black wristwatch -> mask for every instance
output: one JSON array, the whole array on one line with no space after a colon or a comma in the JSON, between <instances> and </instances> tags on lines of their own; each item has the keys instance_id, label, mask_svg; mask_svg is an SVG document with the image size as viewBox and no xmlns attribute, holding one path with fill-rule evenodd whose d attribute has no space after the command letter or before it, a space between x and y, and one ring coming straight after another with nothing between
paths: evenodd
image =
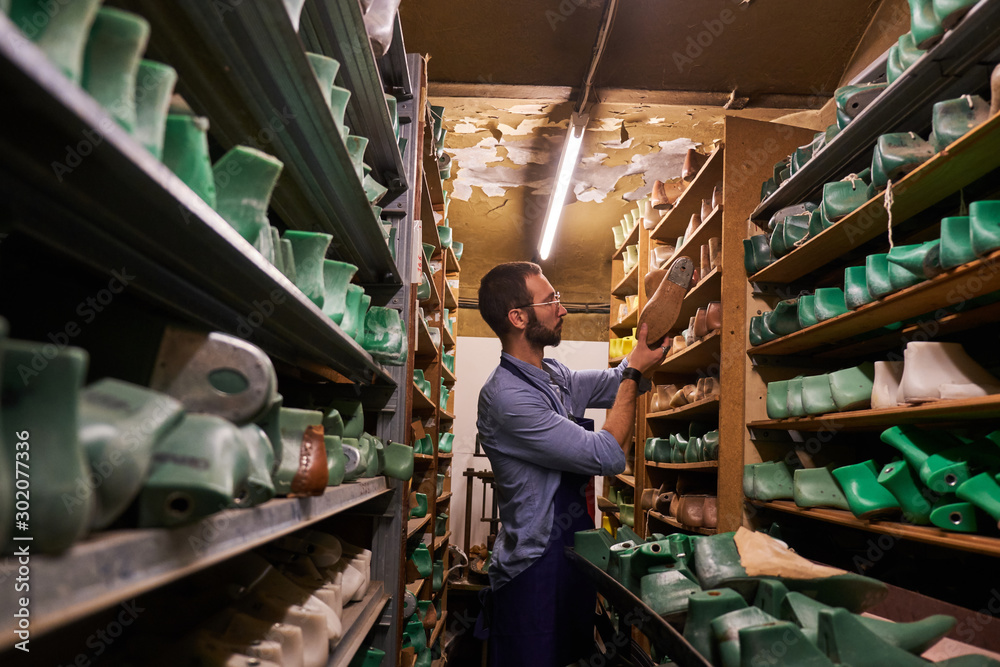
<instances>
[{"instance_id":1,"label":"black wristwatch","mask_svg":"<svg viewBox=\"0 0 1000 667\"><path fill-rule=\"evenodd\" d=\"M626 367L622 372L621 381L627 380L631 380L635 382L637 386L638 393L642 394L650 390L653 387L651 381L643 377L642 373L636 369L631 367Z\"/></svg>"}]
</instances>

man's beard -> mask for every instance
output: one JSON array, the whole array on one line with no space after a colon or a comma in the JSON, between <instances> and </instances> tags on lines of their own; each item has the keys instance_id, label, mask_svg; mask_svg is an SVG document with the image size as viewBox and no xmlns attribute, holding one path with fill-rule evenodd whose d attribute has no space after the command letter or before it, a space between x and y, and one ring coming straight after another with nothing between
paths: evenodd
<instances>
[{"instance_id":1,"label":"man's beard","mask_svg":"<svg viewBox=\"0 0 1000 667\"><path fill-rule=\"evenodd\" d=\"M561 332L558 328L554 330L547 329L538 321L537 317L532 310L529 310L529 321L525 331L525 337L527 341L535 345L543 347L548 346L558 346L561 341Z\"/></svg>"}]
</instances>

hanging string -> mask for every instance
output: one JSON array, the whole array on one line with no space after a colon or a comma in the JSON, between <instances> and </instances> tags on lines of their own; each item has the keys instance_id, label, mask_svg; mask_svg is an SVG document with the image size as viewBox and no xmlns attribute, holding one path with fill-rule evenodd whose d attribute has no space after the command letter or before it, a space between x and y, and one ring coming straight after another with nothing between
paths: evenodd
<instances>
[{"instance_id":1,"label":"hanging string","mask_svg":"<svg viewBox=\"0 0 1000 667\"><path fill-rule=\"evenodd\" d=\"M892 181L889 179L884 195L883 205L887 213L887 232L890 252L894 246L892 224L892 206L894 202L894 197L892 189Z\"/></svg>"},{"instance_id":2,"label":"hanging string","mask_svg":"<svg viewBox=\"0 0 1000 667\"><path fill-rule=\"evenodd\" d=\"M959 190L960 198L960 203L958 215L961 216L969 216L968 207L964 197L964 188Z\"/></svg>"}]
</instances>

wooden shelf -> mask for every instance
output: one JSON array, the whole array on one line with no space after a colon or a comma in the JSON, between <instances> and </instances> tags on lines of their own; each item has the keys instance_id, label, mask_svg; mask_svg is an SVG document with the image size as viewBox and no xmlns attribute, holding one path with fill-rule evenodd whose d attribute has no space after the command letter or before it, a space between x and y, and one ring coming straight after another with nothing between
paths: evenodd
<instances>
[{"instance_id":1,"label":"wooden shelf","mask_svg":"<svg viewBox=\"0 0 1000 667\"><path fill-rule=\"evenodd\" d=\"M637 323L639 311L638 306L629 312L624 319L614 324L609 328L621 336L626 336L631 334L631 330L637 327Z\"/></svg>"},{"instance_id":2,"label":"wooden shelf","mask_svg":"<svg viewBox=\"0 0 1000 667\"><path fill-rule=\"evenodd\" d=\"M920 212L1000 166L1000 115L996 115L972 130L893 185L892 226L899 225ZM858 209L820 234L750 277L750 282L788 283L808 274L867 242L886 233L888 218L884 205L884 197L881 192Z\"/></svg>"},{"instance_id":3,"label":"wooden shelf","mask_svg":"<svg viewBox=\"0 0 1000 667\"><path fill-rule=\"evenodd\" d=\"M252 508L225 510L190 524L173 528L115 530L102 532L75 544L59 556L31 554L31 629L33 638L107 607L154 589L351 508L388 492L384 476L329 487L322 496L303 498L279 498ZM0 596L3 635L0 648L9 648L15 641L17 595ZM5 571L16 572L16 559L12 557L0 561Z\"/></svg>"},{"instance_id":4,"label":"wooden shelf","mask_svg":"<svg viewBox=\"0 0 1000 667\"><path fill-rule=\"evenodd\" d=\"M636 245L639 241L639 231L642 224L641 220L636 222L636 223L623 244L616 249L611 259L621 259L626 248L631 245Z\"/></svg>"},{"instance_id":5,"label":"wooden shelf","mask_svg":"<svg viewBox=\"0 0 1000 667\"><path fill-rule=\"evenodd\" d=\"M684 463L672 463L646 462L646 466L663 469L684 470L712 470L717 469L719 465L718 461L702 461L704 462Z\"/></svg>"},{"instance_id":6,"label":"wooden shelf","mask_svg":"<svg viewBox=\"0 0 1000 667\"><path fill-rule=\"evenodd\" d=\"M426 171L422 180L421 207L420 218L421 216L421 225L422 243L433 245L434 249L431 253L432 258L438 255L441 250L440 238L433 213L434 211L434 204Z\"/></svg>"},{"instance_id":7,"label":"wooden shelf","mask_svg":"<svg viewBox=\"0 0 1000 667\"><path fill-rule=\"evenodd\" d=\"M918 405L877 410L870 409L847 412L830 413L816 416L751 422L748 427L759 430L770 429L811 431L869 430L887 428L896 425L935 422L964 422L968 420L1000 417L1000 394L967 399L935 401Z\"/></svg>"},{"instance_id":8,"label":"wooden shelf","mask_svg":"<svg viewBox=\"0 0 1000 667\"><path fill-rule=\"evenodd\" d=\"M455 254L453 248L450 247L445 250L445 258L444 269L446 273L456 273L460 272L460 265L456 255Z\"/></svg>"},{"instance_id":9,"label":"wooden shelf","mask_svg":"<svg viewBox=\"0 0 1000 667\"><path fill-rule=\"evenodd\" d=\"M422 530L428 523L431 517L429 513L421 518L417 518L409 519L407 525L407 539L411 538Z\"/></svg>"},{"instance_id":10,"label":"wooden shelf","mask_svg":"<svg viewBox=\"0 0 1000 667\"><path fill-rule=\"evenodd\" d=\"M427 261L422 261L423 274L427 277L431 288L431 295L426 299L419 302L421 306L422 306L429 310L436 310L441 302L434 276Z\"/></svg>"},{"instance_id":11,"label":"wooden shelf","mask_svg":"<svg viewBox=\"0 0 1000 667\"><path fill-rule=\"evenodd\" d=\"M715 185L723 179L723 159L724 147L720 146L710 156L688 187L679 197L672 208L662 220L660 224L651 231L651 238L663 241L674 241L683 234L693 214L700 213L702 200L711 197Z\"/></svg>"},{"instance_id":12,"label":"wooden shelf","mask_svg":"<svg viewBox=\"0 0 1000 667\"><path fill-rule=\"evenodd\" d=\"M434 344L426 321L418 316L418 330L417 349L414 355L416 360L431 362L437 359L439 355L439 350Z\"/></svg>"},{"instance_id":13,"label":"wooden shelf","mask_svg":"<svg viewBox=\"0 0 1000 667\"><path fill-rule=\"evenodd\" d=\"M707 274L696 286L692 287L684 298L677 319L677 323L687 323L694 316L699 308L704 307L711 301L721 301L721 290L722 274L720 268L716 268Z\"/></svg>"},{"instance_id":14,"label":"wooden shelf","mask_svg":"<svg viewBox=\"0 0 1000 667\"><path fill-rule=\"evenodd\" d=\"M436 624L428 641L428 646L432 646L444 629L448 613L445 609L442 613Z\"/></svg>"},{"instance_id":15,"label":"wooden shelf","mask_svg":"<svg viewBox=\"0 0 1000 667\"><path fill-rule=\"evenodd\" d=\"M867 531L891 535L901 538L949 548L992 556L1000 556L1000 538L971 534L944 531L936 527L918 526L887 521L866 521L858 519L848 511L823 508L804 509L797 506L792 500L764 501L747 500L753 505L818 520Z\"/></svg>"},{"instance_id":16,"label":"wooden shelf","mask_svg":"<svg viewBox=\"0 0 1000 667\"><path fill-rule=\"evenodd\" d=\"M684 242L680 248L676 249L674 257L686 256L692 260L696 266L700 265L700 249L702 245L707 245L709 239L716 235L721 239L722 205L713 209L708 218L702 221L689 238L685 238Z\"/></svg>"},{"instance_id":17,"label":"wooden shelf","mask_svg":"<svg viewBox=\"0 0 1000 667\"><path fill-rule=\"evenodd\" d=\"M450 500L452 496L452 491L451 493L450 491L445 493L436 499L436 503L441 503L446 502Z\"/></svg>"},{"instance_id":18,"label":"wooden shelf","mask_svg":"<svg viewBox=\"0 0 1000 667\"><path fill-rule=\"evenodd\" d=\"M611 502L610 500L603 496L597 496L598 509L603 512L608 511L617 511L617 504Z\"/></svg>"},{"instance_id":19,"label":"wooden shelf","mask_svg":"<svg viewBox=\"0 0 1000 667\"><path fill-rule=\"evenodd\" d=\"M638 263L632 268L612 290L612 295L622 298L632 295L638 294L638 284L639 268Z\"/></svg>"},{"instance_id":20,"label":"wooden shelf","mask_svg":"<svg viewBox=\"0 0 1000 667\"><path fill-rule=\"evenodd\" d=\"M406 590L408 591L416 597L418 597L421 589L425 583L426 579L418 579L413 582L405 585Z\"/></svg>"},{"instance_id":21,"label":"wooden shelf","mask_svg":"<svg viewBox=\"0 0 1000 667\"><path fill-rule=\"evenodd\" d=\"M440 414L439 417L441 421L455 421L455 415L444 410L440 410Z\"/></svg>"},{"instance_id":22,"label":"wooden shelf","mask_svg":"<svg viewBox=\"0 0 1000 667\"><path fill-rule=\"evenodd\" d=\"M442 377L446 383L454 384L457 380L457 377L441 362L441 373Z\"/></svg>"},{"instance_id":23,"label":"wooden shelf","mask_svg":"<svg viewBox=\"0 0 1000 667\"><path fill-rule=\"evenodd\" d=\"M428 464L433 462L435 458L431 455L419 454L414 453L414 458L415 464L420 463Z\"/></svg>"},{"instance_id":24,"label":"wooden shelf","mask_svg":"<svg viewBox=\"0 0 1000 667\"><path fill-rule=\"evenodd\" d=\"M446 453L438 452L437 457L440 459L451 459L453 455L452 453Z\"/></svg>"},{"instance_id":25,"label":"wooden shelf","mask_svg":"<svg viewBox=\"0 0 1000 667\"><path fill-rule=\"evenodd\" d=\"M444 307L449 309L452 312L458 308L458 302L454 290L450 284L445 276L444 289L445 294L444 303Z\"/></svg>"},{"instance_id":26,"label":"wooden shelf","mask_svg":"<svg viewBox=\"0 0 1000 667\"><path fill-rule=\"evenodd\" d=\"M646 419L651 421L660 420L687 420L696 416L713 414L717 415L719 411L719 396L704 399L670 410L654 412L650 412L646 414Z\"/></svg>"},{"instance_id":27,"label":"wooden shelf","mask_svg":"<svg viewBox=\"0 0 1000 667\"><path fill-rule=\"evenodd\" d=\"M443 345L450 347L454 347L456 344L456 338L449 330L446 326L442 325L441 327L442 333Z\"/></svg>"},{"instance_id":28,"label":"wooden shelf","mask_svg":"<svg viewBox=\"0 0 1000 667\"><path fill-rule=\"evenodd\" d=\"M443 536L439 536L435 537L433 545L433 550L435 551L439 549L443 544L447 543L452 533L449 529Z\"/></svg>"},{"instance_id":29,"label":"wooden shelf","mask_svg":"<svg viewBox=\"0 0 1000 667\"><path fill-rule=\"evenodd\" d=\"M1000 260L1000 249L982 258L950 270L934 278L897 292L831 319L749 349L750 355L799 353L809 351L820 351L851 337L918 316L959 305L968 300L1000 289L1000 271L995 270L996 262Z\"/></svg>"},{"instance_id":30,"label":"wooden shelf","mask_svg":"<svg viewBox=\"0 0 1000 667\"><path fill-rule=\"evenodd\" d=\"M674 518L660 513L650 509L647 514L649 518L654 519L663 523L682 530L702 535L714 535L718 533L717 529L713 528L691 527L683 524Z\"/></svg>"},{"instance_id":31,"label":"wooden shelf","mask_svg":"<svg viewBox=\"0 0 1000 667\"><path fill-rule=\"evenodd\" d=\"M435 410L435 405L420 389L415 382L412 383L413 397L413 412L426 412Z\"/></svg>"},{"instance_id":32,"label":"wooden shelf","mask_svg":"<svg viewBox=\"0 0 1000 667\"><path fill-rule=\"evenodd\" d=\"M372 581L365 596L361 601L344 606L343 615L341 620L345 631L340 643L332 650L328 663L328 667L348 667L356 652L360 649L365 638L378 620L390 596L384 593L384 586L382 581Z\"/></svg>"},{"instance_id":33,"label":"wooden shelf","mask_svg":"<svg viewBox=\"0 0 1000 667\"><path fill-rule=\"evenodd\" d=\"M657 372L682 373L691 373L720 364L720 343L721 337L720 332L716 331L678 353L667 357L663 363L658 367Z\"/></svg>"},{"instance_id":34,"label":"wooden shelf","mask_svg":"<svg viewBox=\"0 0 1000 667\"><path fill-rule=\"evenodd\" d=\"M627 485L634 488L635 484L635 479L634 475L619 474L614 477Z\"/></svg>"}]
</instances>

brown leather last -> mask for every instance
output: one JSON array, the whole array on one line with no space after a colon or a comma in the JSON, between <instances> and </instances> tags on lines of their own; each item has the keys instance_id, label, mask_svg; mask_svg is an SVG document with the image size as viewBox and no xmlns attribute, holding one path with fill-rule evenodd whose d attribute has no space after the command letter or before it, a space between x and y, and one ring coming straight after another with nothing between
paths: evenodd
<instances>
[{"instance_id":1,"label":"brown leather last","mask_svg":"<svg viewBox=\"0 0 1000 667\"><path fill-rule=\"evenodd\" d=\"M291 483L290 497L314 496L323 494L326 488L329 474L324 437L324 431L322 425L312 425L307 427L303 435L300 451L299 467Z\"/></svg>"}]
</instances>

